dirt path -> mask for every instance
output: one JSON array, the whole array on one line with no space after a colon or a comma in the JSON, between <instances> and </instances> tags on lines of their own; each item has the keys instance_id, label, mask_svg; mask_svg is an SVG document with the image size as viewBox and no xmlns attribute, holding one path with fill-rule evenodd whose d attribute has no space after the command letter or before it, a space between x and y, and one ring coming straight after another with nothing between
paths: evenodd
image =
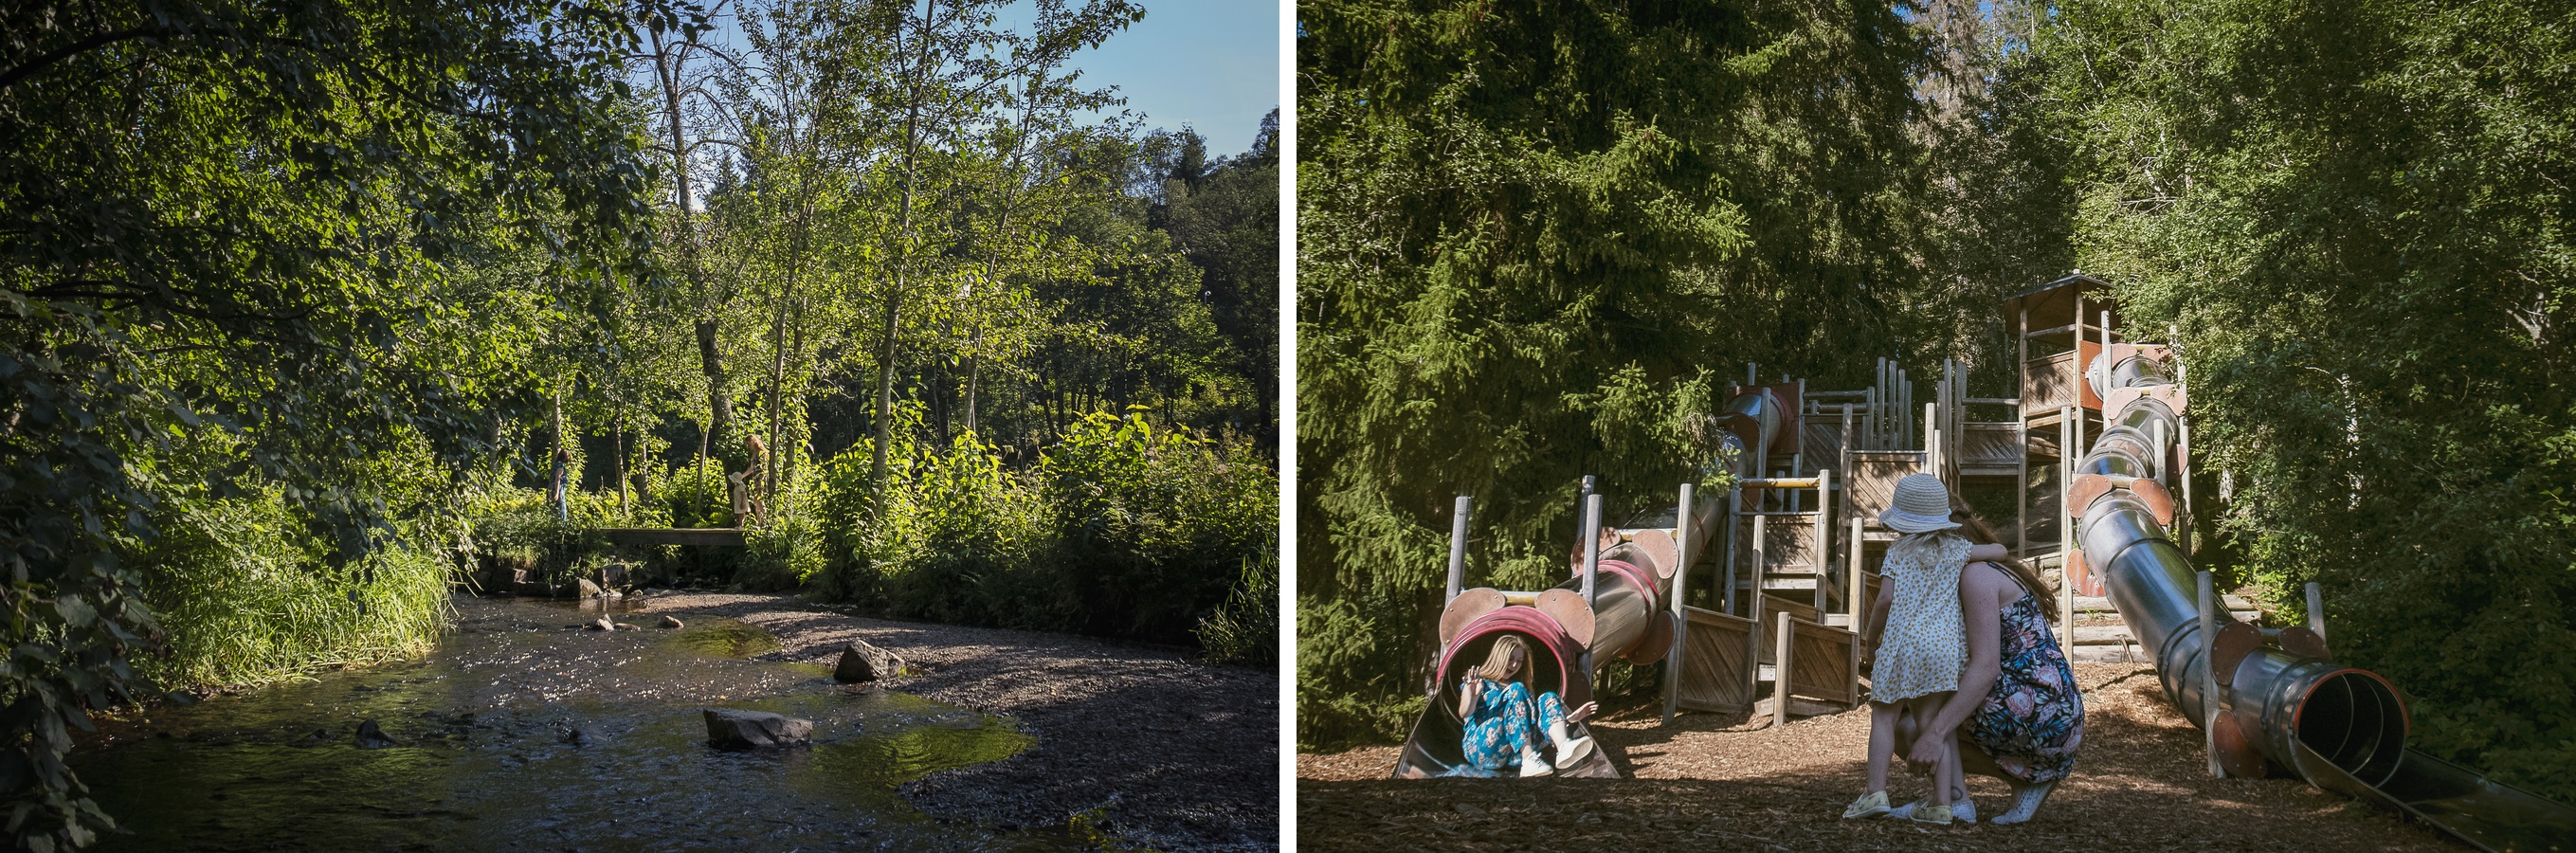
<instances>
[{"instance_id":1,"label":"dirt path","mask_svg":"<svg viewBox=\"0 0 2576 853\"><path fill-rule=\"evenodd\" d=\"M2085 745L2074 772L2031 823L1934 831L1886 820L1840 821L1841 809L1862 790L1868 722L1864 712L1801 720L1776 729L1706 714L1685 715L1671 727L1657 727L1660 707L1630 707L1595 725L1596 737L1625 756L1625 780L1388 780L1398 750L1387 746L1298 756L1297 807L1301 850L1542 848L1608 851L1657 849L2094 851L2166 849L2289 851L2360 850L2465 851L2440 833L2294 780L2208 779L2202 767L2200 733L2165 702L2151 669L2134 664L2077 664L2087 706ZM2009 789L1998 780L1973 776L1969 780L1982 817L2002 812ZM1891 780L1890 797L1901 804L1929 791L1921 781L1900 771Z\"/></svg>"},{"instance_id":2,"label":"dirt path","mask_svg":"<svg viewBox=\"0 0 2576 853\"><path fill-rule=\"evenodd\" d=\"M1089 822L1127 842L1164 850L1277 849L1278 835L1277 733L1280 720L1274 673L1190 662L1180 652L1071 636L843 616L785 596L675 593L642 598L637 613L732 617L760 626L780 639L787 659L831 666L848 640L861 639L904 657L920 674L884 681L884 687L1015 718L1038 739L1035 746L1008 760L932 775L904 786L905 795L924 811L1012 827L1061 827L1076 814L1095 812Z\"/></svg>"}]
</instances>

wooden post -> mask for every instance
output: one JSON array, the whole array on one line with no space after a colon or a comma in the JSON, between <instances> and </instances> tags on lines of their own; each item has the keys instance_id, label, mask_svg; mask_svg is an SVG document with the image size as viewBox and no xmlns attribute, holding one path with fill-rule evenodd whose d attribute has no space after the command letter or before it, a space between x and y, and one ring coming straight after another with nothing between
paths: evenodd
<instances>
[{"instance_id":1,"label":"wooden post","mask_svg":"<svg viewBox=\"0 0 2576 853\"><path fill-rule=\"evenodd\" d=\"M2219 760L2215 738L2215 722L2219 713L2219 700L2215 676L2216 658L2215 640L2216 632L2214 605L2214 580L2211 572L2204 570L2196 573L2203 666L2200 680L2206 767L2212 778L2225 778L2224 769Z\"/></svg>"},{"instance_id":2,"label":"wooden post","mask_svg":"<svg viewBox=\"0 0 2576 853\"><path fill-rule=\"evenodd\" d=\"M1861 664L1863 655L1862 642L1868 612L1872 603L1864 599L1867 589L1863 579L1863 561L1862 520L1855 515L1848 518L1850 531L1846 582L1849 589L1846 600L1852 639L1849 645L1849 695L1856 697L1860 696Z\"/></svg>"},{"instance_id":3,"label":"wooden post","mask_svg":"<svg viewBox=\"0 0 2576 853\"><path fill-rule=\"evenodd\" d=\"M2015 431L2016 455L2016 545L2015 556L2019 557L2028 553L2030 545L2028 519L2029 451L2029 427L2027 421L2016 415Z\"/></svg>"},{"instance_id":4,"label":"wooden post","mask_svg":"<svg viewBox=\"0 0 2576 853\"><path fill-rule=\"evenodd\" d=\"M2060 611L2065 630L2061 634L2062 653L2069 659L2073 658L2075 613L2073 609L2073 579L2071 569L2079 543L2076 526L2076 517L2071 506L2071 479L2076 457L2075 441L2076 427L2075 419L2081 410L2078 405L2061 406L2060 435L2060 554L2061 571L2060 598Z\"/></svg>"},{"instance_id":5,"label":"wooden post","mask_svg":"<svg viewBox=\"0 0 2576 853\"><path fill-rule=\"evenodd\" d=\"M1851 627L1856 635L1862 631L1866 612L1872 603L1863 599L1867 588L1863 581L1864 547L1862 537L1863 520L1856 516L1848 518L1850 530L1847 560L1847 608L1852 617Z\"/></svg>"},{"instance_id":6,"label":"wooden post","mask_svg":"<svg viewBox=\"0 0 2576 853\"><path fill-rule=\"evenodd\" d=\"M1581 588L1582 596L1588 607L1595 606L1596 576L1599 562L1600 540L1601 496L1597 493L1586 495L1584 507L1584 561Z\"/></svg>"},{"instance_id":7,"label":"wooden post","mask_svg":"<svg viewBox=\"0 0 2576 853\"><path fill-rule=\"evenodd\" d=\"M1851 451L1857 446L1853 440L1854 412L1851 404L1845 402L1842 406L1843 427L1837 462L1838 470L1851 471ZM1846 513L1850 512L1851 488L1847 483L1842 491L1843 500L1836 502L1837 508Z\"/></svg>"},{"instance_id":8,"label":"wooden post","mask_svg":"<svg viewBox=\"0 0 2576 853\"><path fill-rule=\"evenodd\" d=\"M2106 405L2112 369L2115 365L2110 357L2112 340L2112 334L2110 318L2112 313L2106 309L2101 312L2101 357L2104 368L2105 383L2099 394L2105 398ZM2107 406L2103 412L2106 430L2109 426L2109 419L2113 413L2107 411Z\"/></svg>"},{"instance_id":9,"label":"wooden post","mask_svg":"<svg viewBox=\"0 0 2576 853\"><path fill-rule=\"evenodd\" d=\"M2166 426L2163 420L2155 420L2152 426L2151 445L2155 456L2151 461L2150 475L2161 485L2169 484L2167 477L2167 462L2166 458L2169 447L2167 441Z\"/></svg>"},{"instance_id":10,"label":"wooden post","mask_svg":"<svg viewBox=\"0 0 2576 853\"><path fill-rule=\"evenodd\" d=\"M1723 560L1721 588L1719 594L1723 611L1732 616L1735 612L1735 592L1737 581L1736 569L1737 565L1736 555L1741 515L1741 487L1730 489L1728 497L1728 511L1723 522L1723 531L1726 543Z\"/></svg>"},{"instance_id":11,"label":"wooden post","mask_svg":"<svg viewBox=\"0 0 2576 853\"><path fill-rule=\"evenodd\" d=\"M1678 694L1682 671L1682 659L1689 622L1684 616L1684 597L1692 555L1690 551L1695 503L1695 484L1684 482L1679 487L1675 533L1676 565L1672 578L1667 610L1674 627L1674 637L1667 651L1664 674L1664 698L1662 722L1668 725L1677 713Z\"/></svg>"},{"instance_id":12,"label":"wooden post","mask_svg":"<svg viewBox=\"0 0 2576 853\"><path fill-rule=\"evenodd\" d=\"M1750 624L1746 633L1746 667L1744 671L1746 701L1750 702L1758 695L1759 649L1763 635L1765 597L1760 589L1760 519L1756 516L1753 551L1755 565L1754 580L1744 616Z\"/></svg>"},{"instance_id":13,"label":"wooden post","mask_svg":"<svg viewBox=\"0 0 2576 853\"><path fill-rule=\"evenodd\" d=\"M2188 420L2177 414L2179 439L2175 454L2177 465L2176 478L2179 482L2182 505L2180 513L2181 535L2180 547L2187 558L2191 555L2193 544L2193 530L2196 517L2193 512L2193 491L2189 466L2190 429Z\"/></svg>"},{"instance_id":14,"label":"wooden post","mask_svg":"<svg viewBox=\"0 0 2576 853\"><path fill-rule=\"evenodd\" d=\"M1915 447L1914 426L1910 419L1913 401L1912 389L1907 370L1900 369L1896 371L1897 379L1896 393L1898 398L1897 414L1902 431L1898 438L1900 449Z\"/></svg>"},{"instance_id":15,"label":"wooden post","mask_svg":"<svg viewBox=\"0 0 2576 853\"><path fill-rule=\"evenodd\" d=\"M1778 614L1775 662L1775 703L1774 726L1785 726L1789 719L1789 707L1791 699L1793 644L1792 614L1784 611Z\"/></svg>"},{"instance_id":16,"label":"wooden post","mask_svg":"<svg viewBox=\"0 0 2576 853\"><path fill-rule=\"evenodd\" d=\"M1463 574L1472 497L1463 494L1457 496L1454 503L1452 537L1448 568L1445 603L1456 598L1463 589Z\"/></svg>"},{"instance_id":17,"label":"wooden post","mask_svg":"<svg viewBox=\"0 0 2576 853\"><path fill-rule=\"evenodd\" d=\"M1821 615L1827 607L1827 585L1830 574L1831 561L1830 536L1832 531L1830 519L1831 507L1826 497L1831 487L1832 469L1820 469L1816 474L1818 505L1815 511L1813 558L1817 569L1816 583L1813 589L1813 603Z\"/></svg>"},{"instance_id":18,"label":"wooden post","mask_svg":"<svg viewBox=\"0 0 2576 853\"><path fill-rule=\"evenodd\" d=\"M2326 638L2326 628L2325 615L2322 608L2321 587L2319 583L2311 581L2305 584L2304 589L2307 608L2307 627L2323 642Z\"/></svg>"},{"instance_id":19,"label":"wooden post","mask_svg":"<svg viewBox=\"0 0 2576 853\"><path fill-rule=\"evenodd\" d=\"M1750 590L1752 613L1758 615L1765 591L1764 583L1767 570L1766 536L1767 532L1767 518L1757 511L1748 517L1751 525L1748 574L1749 581L1743 585Z\"/></svg>"}]
</instances>

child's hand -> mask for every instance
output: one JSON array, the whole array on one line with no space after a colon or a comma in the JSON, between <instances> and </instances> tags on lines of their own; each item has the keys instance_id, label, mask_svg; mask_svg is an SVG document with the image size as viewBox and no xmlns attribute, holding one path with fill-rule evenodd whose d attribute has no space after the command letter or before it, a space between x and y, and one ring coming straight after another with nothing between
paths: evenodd
<instances>
[{"instance_id":1,"label":"child's hand","mask_svg":"<svg viewBox=\"0 0 2576 853\"><path fill-rule=\"evenodd\" d=\"M1597 702L1588 702L1566 715L1566 721L1570 724L1578 724L1589 718L1597 709Z\"/></svg>"}]
</instances>

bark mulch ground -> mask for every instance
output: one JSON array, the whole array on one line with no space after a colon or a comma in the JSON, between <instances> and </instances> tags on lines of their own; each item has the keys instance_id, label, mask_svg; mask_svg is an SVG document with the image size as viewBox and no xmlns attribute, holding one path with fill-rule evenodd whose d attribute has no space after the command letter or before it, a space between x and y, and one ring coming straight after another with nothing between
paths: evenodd
<instances>
[{"instance_id":1,"label":"bark mulch ground","mask_svg":"<svg viewBox=\"0 0 2576 853\"><path fill-rule=\"evenodd\" d=\"M1795 721L1779 729L1741 718L1692 713L1659 727L1660 705L1624 708L1593 726L1596 737L1622 757L1622 780L1520 779L1391 780L1395 746L1299 756L1296 794L1300 849L1548 849L1610 851L1661 849L1774 850L2173 850L2319 851L2336 850L2460 851L2469 849L2434 831L2290 778L2210 780L2203 768L2201 733L2164 701L2153 670L2136 664L2076 664L2087 708L2085 742L2073 775L2058 787L2034 821L2014 826L1975 825L1935 831L1892 820L1841 821L1840 812L1864 787L1868 719L1864 711ZM1998 779L1968 777L1982 819L2008 807L2009 788ZM1901 803L1929 793L1928 786L1899 765L1890 782L1891 801Z\"/></svg>"},{"instance_id":2,"label":"bark mulch ground","mask_svg":"<svg viewBox=\"0 0 2576 853\"><path fill-rule=\"evenodd\" d=\"M847 642L858 639L903 656L919 674L881 681L883 687L1017 719L1037 744L1004 761L934 774L904 786L906 797L929 813L969 818L1010 828L1063 826L1076 815L1124 842L1165 850L1276 849L1278 842L1277 734L1280 722L1275 673L1193 662L1178 650L1124 644L1073 636L844 616L785 596L695 593L646 596L636 607L638 613L731 617L760 626L780 639L786 659L831 666Z\"/></svg>"}]
</instances>

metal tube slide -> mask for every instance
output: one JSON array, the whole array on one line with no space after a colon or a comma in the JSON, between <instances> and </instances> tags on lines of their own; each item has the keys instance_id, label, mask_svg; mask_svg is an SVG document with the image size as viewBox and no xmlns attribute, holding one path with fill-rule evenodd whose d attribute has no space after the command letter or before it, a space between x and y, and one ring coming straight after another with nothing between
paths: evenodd
<instances>
[{"instance_id":1,"label":"metal tube slide","mask_svg":"<svg viewBox=\"0 0 2576 853\"><path fill-rule=\"evenodd\" d=\"M2177 413L2161 399L2140 395L2123 404L2093 448L2075 466L2077 476L2100 475L2084 494L2078 543L2085 562L2103 576L2109 598L2157 669L2166 697L2197 725L2209 703L2218 703L2212 740L2230 774L2260 775L2276 765L2319 787L2398 808L2489 851L2562 850L2576 834L2576 810L2498 783L2405 746L2409 723L2405 704L2391 684L2375 673L2339 665L2323 656L2324 642L2311 630L2265 632L2218 611L2215 637L2203 637L2198 618L2195 571L2159 521L2158 502L2170 513L2170 499L2156 479L2179 427ZM2165 367L2124 345L2097 358L2088 376L2097 393L2167 384ZM2218 696L2205 695L2203 673L2214 667Z\"/></svg>"},{"instance_id":2,"label":"metal tube slide","mask_svg":"<svg viewBox=\"0 0 2576 853\"><path fill-rule=\"evenodd\" d=\"M2079 539L2086 563L2102 572L2109 597L2156 667L2166 695L2190 720L2206 720L2205 703L2218 701L2221 715L2220 749L2240 751L2230 766L2245 766L2256 759L2245 748L2314 782L2327 775L2313 763L2321 757L2341 773L2374 785L2386 781L2402 755L2407 722L2403 704L2379 676L2270 647L2254 649L2234 661L2212 655L2216 645L2200 635L2194 592L2194 569L2132 485L2107 490L2085 508ZM2079 472L2151 479L2152 440L2136 428L2167 417L2160 404L2142 397L2111 420L2116 423L2078 465ZM2219 665L2219 697L2202 696L2202 670ZM2219 614L2220 627L2239 624L2231 615Z\"/></svg>"}]
</instances>

